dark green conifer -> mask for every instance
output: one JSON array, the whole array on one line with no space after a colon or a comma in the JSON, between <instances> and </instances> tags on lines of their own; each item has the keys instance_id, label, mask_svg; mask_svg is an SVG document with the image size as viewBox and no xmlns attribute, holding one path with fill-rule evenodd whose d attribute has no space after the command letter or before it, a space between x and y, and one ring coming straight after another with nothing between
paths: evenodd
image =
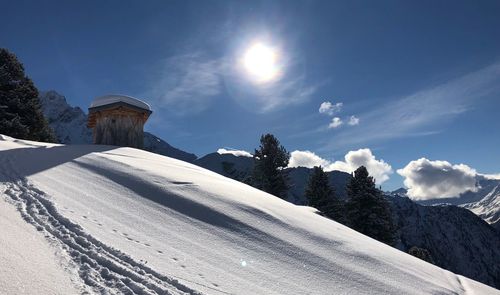
<instances>
[{"instance_id":1,"label":"dark green conifer","mask_svg":"<svg viewBox=\"0 0 500 295\"><path fill-rule=\"evenodd\" d=\"M347 189L348 199L346 203L347 224L353 229L364 234L392 246L395 241L395 229L389 203L385 198L380 190L376 188L374 179L368 173L367 169L363 165L354 172L354 176L348 184Z\"/></svg>"},{"instance_id":2,"label":"dark green conifer","mask_svg":"<svg viewBox=\"0 0 500 295\"><path fill-rule=\"evenodd\" d=\"M254 157L254 168L251 181L253 186L278 197L286 200L288 188L286 172L284 170L288 165L290 155L275 136L271 134L261 135L259 150L255 150Z\"/></svg>"},{"instance_id":3,"label":"dark green conifer","mask_svg":"<svg viewBox=\"0 0 500 295\"><path fill-rule=\"evenodd\" d=\"M328 175L321 166L315 166L310 175L309 180L305 192L305 196L308 201L308 205L317 209L325 216L342 223L345 221L341 202L335 195L334 189L330 185Z\"/></svg>"},{"instance_id":4,"label":"dark green conifer","mask_svg":"<svg viewBox=\"0 0 500 295\"><path fill-rule=\"evenodd\" d=\"M0 48L0 133L17 138L38 141L55 142L55 137L42 113L40 103L38 96L38 91L31 80L25 75L23 65L17 60L16 56L5 49Z\"/></svg>"}]
</instances>

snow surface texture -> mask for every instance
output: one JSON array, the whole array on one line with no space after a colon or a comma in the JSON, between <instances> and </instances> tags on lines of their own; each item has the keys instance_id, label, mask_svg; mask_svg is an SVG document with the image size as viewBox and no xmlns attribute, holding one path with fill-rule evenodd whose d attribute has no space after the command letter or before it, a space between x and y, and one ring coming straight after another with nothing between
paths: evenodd
<instances>
[{"instance_id":1,"label":"snow surface texture","mask_svg":"<svg viewBox=\"0 0 500 295\"><path fill-rule=\"evenodd\" d=\"M135 149L106 146L68 146L22 141L3 137L0 141L0 181L5 197L16 204L25 220L36 227L57 248L57 252L66 253L72 260L83 282L95 293L164 294L196 294L200 292L208 294L500 294L497 290L432 265L360 234L335 222L322 217L307 208L294 205L233 180L188 163ZM10 284L0 277L0 286ZM14 273L24 266L14 265Z\"/></svg>"},{"instance_id":2,"label":"snow surface texture","mask_svg":"<svg viewBox=\"0 0 500 295\"><path fill-rule=\"evenodd\" d=\"M143 101L129 96L123 95L117 95L113 94L111 95L107 95L95 98L92 102L90 106L92 108L102 106L119 102L123 102L144 109L152 111L150 105Z\"/></svg>"},{"instance_id":3,"label":"snow surface texture","mask_svg":"<svg viewBox=\"0 0 500 295\"><path fill-rule=\"evenodd\" d=\"M393 205L393 213L399 227L397 248L407 253L410 248L414 246L422 247L428 250L434 259L436 265L456 273L463 275L494 287L500 287L500 235L489 227L481 218L464 209L453 206L421 206L406 197L406 190L402 189L392 193L397 197L386 196ZM196 160L195 164L230 178L242 181L251 174L253 167L253 159L229 154L212 153ZM288 176L290 188L287 201L300 205L307 204L303 194L312 169L303 167L286 168ZM334 189L337 196L342 199L347 199L346 186L352 175L339 171L327 172L330 184ZM489 206L498 212L499 207Z\"/></svg>"},{"instance_id":4,"label":"snow surface texture","mask_svg":"<svg viewBox=\"0 0 500 295\"><path fill-rule=\"evenodd\" d=\"M80 294L72 280L71 274L64 271L57 262L60 258L55 255L53 250L46 241L43 235L37 234L36 229L21 219L15 207L7 203L3 197L0 200L0 230L1 234L0 243L0 294L33 294L33 290L37 290L38 294ZM4 194L5 185L1 185L0 192ZM66 263L61 261L62 264Z\"/></svg>"},{"instance_id":5,"label":"snow surface texture","mask_svg":"<svg viewBox=\"0 0 500 295\"><path fill-rule=\"evenodd\" d=\"M52 90L52 91L41 92L39 97L41 102L44 115L48 121L50 126L55 132L58 142L66 144L92 144L92 131L87 126L88 116L78 107L71 107L67 102L65 97ZM148 132L144 132L144 150L186 161L192 162L197 158L194 154L185 152L172 146L163 140Z\"/></svg>"}]
</instances>

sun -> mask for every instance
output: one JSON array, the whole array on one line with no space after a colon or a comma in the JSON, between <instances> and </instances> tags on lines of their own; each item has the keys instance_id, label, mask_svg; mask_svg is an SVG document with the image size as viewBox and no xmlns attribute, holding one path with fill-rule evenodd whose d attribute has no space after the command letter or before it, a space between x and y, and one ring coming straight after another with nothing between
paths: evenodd
<instances>
[{"instance_id":1,"label":"sun","mask_svg":"<svg viewBox=\"0 0 500 295\"><path fill-rule=\"evenodd\" d=\"M279 68L277 64L277 53L272 48L261 43L255 43L247 49L244 55L243 59L243 63L244 67L249 74L253 76L257 81L262 82L267 82L276 78L279 72Z\"/></svg>"}]
</instances>

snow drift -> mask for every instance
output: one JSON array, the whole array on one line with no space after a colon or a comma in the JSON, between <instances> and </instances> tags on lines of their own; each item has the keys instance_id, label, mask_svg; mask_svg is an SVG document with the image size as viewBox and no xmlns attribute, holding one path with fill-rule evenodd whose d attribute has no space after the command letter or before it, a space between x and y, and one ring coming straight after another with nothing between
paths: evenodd
<instances>
[{"instance_id":1,"label":"snow drift","mask_svg":"<svg viewBox=\"0 0 500 295\"><path fill-rule=\"evenodd\" d=\"M135 149L106 146L78 145L69 146L22 141L2 136L0 140L0 190L5 200L15 205L28 223L33 225L55 251L55 256L75 285L73 289L83 289L98 293L161 294L458 294L500 294L497 290L429 264L318 215L312 209L294 205L248 186L186 162ZM16 288L3 275L0 279L0 294ZM25 266L13 263L12 272L23 271ZM8 239L5 243L14 243L16 239ZM45 280L41 274L37 279Z\"/></svg>"}]
</instances>

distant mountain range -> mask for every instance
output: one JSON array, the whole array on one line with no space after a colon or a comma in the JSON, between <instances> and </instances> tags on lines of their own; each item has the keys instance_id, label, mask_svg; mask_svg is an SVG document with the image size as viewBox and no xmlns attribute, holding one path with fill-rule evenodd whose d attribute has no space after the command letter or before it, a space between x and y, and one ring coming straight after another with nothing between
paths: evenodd
<instances>
[{"instance_id":1,"label":"distant mountain range","mask_svg":"<svg viewBox=\"0 0 500 295\"><path fill-rule=\"evenodd\" d=\"M244 156L236 156L232 154L227 154L211 153L194 161L194 164L223 175L244 182L250 176L253 170L253 158ZM311 169L303 167L287 168L286 171L289 179L288 183L290 187L287 200L292 203L299 205L304 205L307 203L304 196L304 193ZM332 171L327 173L329 177L330 185L336 188L336 195L343 199L347 197L345 185L352 175L339 171Z\"/></svg>"},{"instance_id":2,"label":"distant mountain range","mask_svg":"<svg viewBox=\"0 0 500 295\"><path fill-rule=\"evenodd\" d=\"M453 198L437 199L421 201L416 202L423 205L434 205L449 204L459 206L468 209L490 224L500 232L500 180L496 179L490 179L483 176L477 176L477 184L478 190L474 192L469 191L461 194L458 196ZM394 195L406 196L406 189L401 188L391 193Z\"/></svg>"},{"instance_id":3,"label":"distant mountain range","mask_svg":"<svg viewBox=\"0 0 500 295\"><path fill-rule=\"evenodd\" d=\"M427 249L430 253L435 264L448 270L457 272L500 289L500 234L490 225L469 210L452 205L444 205L426 206L418 204L404 196L394 195L388 195L388 199L391 203L398 230L399 242L395 247L407 253L412 246Z\"/></svg>"},{"instance_id":4,"label":"distant mountain range","mask_svg":"<svg viewBox=\"0 0 500 295\"><path fill-rule=\"evenodd\" d=\"M396 247L405 252L414 246L428 250L436 265L496 287L500 286L500 233L481 218L498 227L499 217L500 181L481 178L478 184L481 188L475 193L466 193L457 198L416 203L407 198L405 189L400 189L391 193L387 193L398 228L398 243ZM253 169L253 157L238 156L228 153L210 153L198 159L194 154L177 149L155 135L145 132L144 142L145 150L186 161L231 178L244 182L248 179ZM87 116L79 107L71 107L63 96L54 91L42 92L40 97L44 113L60 142L67 144L91 144L91 132L86 126ZM304 193L311 169L300 167L298 168L287 168L290 188L287 201L300 205L306 204ZM342 199L346 199L346 184L352 176L348 173L337 171L328 172L330 183L334 188L337 196ZM436 205L443 202L461 206L470 210L451 205Z\"/></svg>"}]
</instances>

